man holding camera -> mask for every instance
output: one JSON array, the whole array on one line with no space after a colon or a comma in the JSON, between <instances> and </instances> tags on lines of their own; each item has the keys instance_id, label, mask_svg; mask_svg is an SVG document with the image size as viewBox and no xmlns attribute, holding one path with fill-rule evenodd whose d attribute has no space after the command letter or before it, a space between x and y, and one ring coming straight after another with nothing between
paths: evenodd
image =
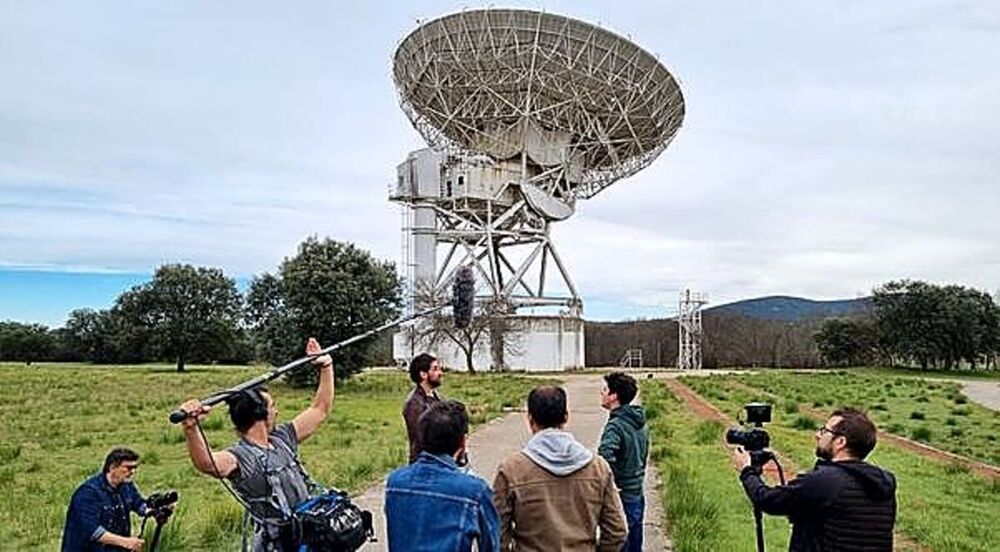
<instances>
[{"instance_id":1,"label":"man holding camera","mask_svg":"<svg viewBox=\"0 0 1000 552\"><path fill-rule=\"evenodd\" d=\"M419 419L419 428L423 450L419 453L417 461L390 474L386 485L385 508L389 549L395 552L430 550L471 551L475 541L480 552L494 552L499 550L499 521L491 489L482 479L462 472L459 465L467 445L469 421L465 406L458 401L447 400L433 403Z\"/></svg>"},{"instance_id":2,"label":"man holding camera","mask_svg":"<svg viewBox=\"0 0 1000 552\"><path fill-rule=\"evenodd\" d=\"M743 467L740 477L746 493L755 507L768 514L788 516L793 528L789 547L790 551L841 550L892 551L893 529L896 513L896 481L892 473L863 461L876 445L876 427L864 413L852 408L836 410L815 435L817 461L814 470L800 475L786 485L770 487L761 480L761 467L751 464L750 455L740 448L737 455Z\"/></svg>"},{"instance_id":3,"label":"man holding camera","mask_svg":"<svg viewBox=\"0 0 1000 552\"><path fill-rule=\"evenodd\" d=\"M426 353L421 353L413 358L409 365L409 375L411 380L415 385L403 405L402 414L406 426L409 443L409 460L411 464L417 461L418 456L422 448L419 421L422 414L433 404L442 399L436 390L442 384L443 374L439 361L431 355Z\"/></svg>"},{"instance_id":4,"label":"man holding camera","mask_svg":"<svg viewBox=\"0 0 1000 552\"><path fill-rule=\"evenodd\" d=\"M603 431L597 453L606 460L610 466L621 498L628 527L628 536L622 552L641 552L643 541L643 521L645 505L643 487L648 451L649 432L644 409L640 406L631 404L638 392L637 382L633 377L621 372L614 372L604 376L605 384L601 390L601 406L611 412Z\"/></svg>"},{"instance_id":5,"label":"man holding camera","mask_svg":"<svg viewBox=\"0 0 1000 552\"><path fill-rule=\"evenodd\" d=\"M254 551L290 551L298 549L290 522L291 509L309 497L308 481L298 458L298 446L315 432L331 411L334 395L333 361L329 355L321 355L312 361L319 371L319 383L311 405L289 422L276 426L277 408L269 392L261 387L238 393L227 400L231 420L241 440L229 449L217 452L211 452L197 424L212 410L195 399L185 402L180 409L190 414L183 423L188 452L193 465L204 474L231 481L236 492L255 520ZM322 349L315 339L310 338L306 348L306 355L317 354Z\"/></svg>"},{"instance_id":6,"label":"man holding camera","mask_svg":"<svg viewBox=\"0 0 1000 552\"><path fill-rule=\"evenodd\" d=\"M146 502L139 493L132 479L139 464L139 454L128 448L114 448L106 457L102 471L87 480L74 492L67 513L61 548L63 552L102 552L116 550L140 551L144 543L141 538L130 536L130 511L144 516L149 513Z\"/></svg>"}]
</instances>

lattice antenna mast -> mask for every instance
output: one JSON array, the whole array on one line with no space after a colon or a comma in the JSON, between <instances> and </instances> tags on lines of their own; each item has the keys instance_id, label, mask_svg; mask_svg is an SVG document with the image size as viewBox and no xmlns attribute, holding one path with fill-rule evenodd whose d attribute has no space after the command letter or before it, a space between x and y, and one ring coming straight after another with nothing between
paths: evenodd
<instances>
[{"instance_id":1,"label":"lattice antenna mast","mask_svg":"<svg viewBox=\"0 0 1000 552\"><path fill-rule=\"evenodd\" d=\"M679 333L679 345L678 368L684 370L700 370L702 366L702 307L709 302L706 293L691 292L688 288L680 294L678 321Z\"/></svg>"}]
</instances>

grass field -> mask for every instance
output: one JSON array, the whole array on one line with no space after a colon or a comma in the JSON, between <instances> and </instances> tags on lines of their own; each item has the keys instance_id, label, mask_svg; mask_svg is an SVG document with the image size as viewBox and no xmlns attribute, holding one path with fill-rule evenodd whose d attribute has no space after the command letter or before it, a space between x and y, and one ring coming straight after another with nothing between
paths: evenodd
<instances>
[{"instance_id":1,"label":"grass field","mask_svg":"<svg viewBox=\"0 0 1000 552\"><path fill-rule=\"evenodd\" d=\"M177 512L165 531L159 550L226 550L237 548L241 510L216 481L196 473L187 459L181 429L166 422L167 414L186 398L202 396L259 374L263 368L193 367L187 374L177 374L168 366L108 367L0 364L0 387L6 392L0 410L4 423L0 431L0 550L57 550L69 498L77 485L99 469L109 448L127 444L143 456L135 481L143 493L175 488L181 496ZM312 476L323 483L356 492L406 461L407 443L399 408L412 384L402 371L361 375L338 387L332 416L302 449L303 459ZM444 394L467 403L474 425L499 415L504 407L521 405L528 390L540 380L507 375L447 374ZM271 386L277 401L280 421L288 420L308 405L313 391L292 389L280 383ZM223 407L203 424L212 447L224 448L235 440Z\"/></svg>"},{"instance_id":2,"label":"grass field","mask_svg":"<svg viewBox=\"0 0 1000 552\"><path fill-rule=\"evenodd\" d=\"M970 408L970 413L961 418L974 417L977 423L986 425L981 431L970 429L971 448L989 459L997 448L989 448L989 434L997 417L990 411L980 411L966 403L955 404L954 389L943 384L889 376L871 379L867 375L845 374L795 374L784 372L770 372L760 375L736 376L688 377L681 380L730 416L742 414L742 404L756 400L774 402L774 397L753 391L746 386L758 386L780 397L774 412L774 422L768 425L773 447L803 467L809 467L814 460L814 432L817 424L812 418L798 413L799 404L830 410L836 405L852 403L852 396L861 406L870 408L872 404L861 399L867 397L885 406L885 410L872 410L878 420L879 413L900 413L899 419L907 419L918 428L922 422L930 428L931 435L948 427L948 412L955 408ZM935 550L955 550L988 551L1000 549L1000 483L971 473L964 467L927 459L885 443L880 443L870 458L872 462L893 471L897 477L899 509L896 528L915 542ZM926 413L923 420L912 419L909 413L915 411L916 404ZM927 397L927 401L916 401L920 397ZM830 403L828 397L840 398Z\"/></svg>"},{"instance_id":3,"label":"grass field","mask_svg":"<svg viewBox=\"0 0 1000 552\"><path fill-rule=\"evenodd\" d=\"M662 483L661 495L674 550L678 552L743 552L753 550L755 545L754 522L750 505L744 494L730 461L730 454L721 444L722 425L717 422L699 420L659 381L647 380L642 383L642 397L651 425L651 442L650 462L659 467ZM787 550L790 531L787 521L767 516L765 520L764 531L768 550Z\"/></svg>"}]
</instances>

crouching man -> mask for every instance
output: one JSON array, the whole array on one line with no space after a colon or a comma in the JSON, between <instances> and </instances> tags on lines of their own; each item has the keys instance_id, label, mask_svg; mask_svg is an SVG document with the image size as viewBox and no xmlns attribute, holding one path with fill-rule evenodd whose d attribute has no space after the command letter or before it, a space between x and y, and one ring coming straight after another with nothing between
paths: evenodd
<instances>
[{"instance_id":1,"label":"crouching man","mask_svg":"<svg viewBox=\"0 0 1000 552\"><path fill-rule=\"evenodd\" d=\"M106 456L102 471L88 479L74 492L68 510L62 541L62 552L101 552L117 550L139 551L144 544L142 538L130 536L130 511L145 516L148 509L145 501L138 491L132 479L139 465L139 454L128 448L115 448Z\"/></svg>"}]
</instances>

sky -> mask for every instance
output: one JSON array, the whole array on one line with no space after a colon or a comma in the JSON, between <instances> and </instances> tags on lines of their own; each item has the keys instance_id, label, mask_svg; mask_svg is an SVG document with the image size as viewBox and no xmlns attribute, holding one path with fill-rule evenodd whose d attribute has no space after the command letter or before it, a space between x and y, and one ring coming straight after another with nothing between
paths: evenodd
<instances>
[{"instance_id":1,"label":"sky","mask_svg":"<svg viewBox=\"0 0 1000 552\"><path fill-rule=\"evenodd\" d=\"M577 205L576 215L553 226L554 239L583 299L586 318L610 320L673 315L682 288L706 292L712 305L778 293L823 300L859 297L888 280L907 278L972 286L992 293L1000 289L1000 88L1000 3L985 1L803 2L621 2L507 3L587 20L629 38L656 55L679 81L686 100L686 120L673 142L650 167ZM60 325L74 307L107 308L123 289L146 280L164 262L220 267L240 282L276 268L310 234L355 242L381 259L400 259L400 208L386 199L398 163L424 143L399 108L391 76L391 57L399 42L422 21L480 4L444 2L362 2L92 2L0 0L0 318Z\"/></svg>"}]
</instances>

